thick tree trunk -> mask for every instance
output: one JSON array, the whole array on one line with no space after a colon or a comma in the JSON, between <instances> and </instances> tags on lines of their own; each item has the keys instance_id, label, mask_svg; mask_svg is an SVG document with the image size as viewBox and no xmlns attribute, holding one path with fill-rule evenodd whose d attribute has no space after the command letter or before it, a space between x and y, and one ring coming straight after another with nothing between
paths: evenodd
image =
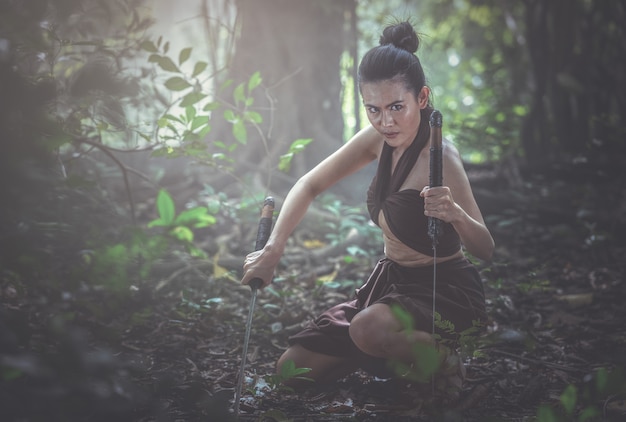
<instances>
[{"instance_id":1,"label":"thick tree trunk","mask_svg":"<svg viewBox=\"0 0 626 422\"><path fill-rule=\"evenodd\" d=\"M626 8L620 1L592 2L561 0L546 2L539 0L526 0L526 32L535 84L531 109L522 131L522 140L527 161L536 164L544 164L578 156L601 157L610 161L616 152L624 153L623 130L623 119L626 105L623 87L625 76L626 33L623 27Z\"/></svg>"},{"instance_id":2,"label":"thick tree trunk","mask_svg":"<svg viewBox=\"0 0 626 422\"><path fill-rule=\"evenodd\" d=\"M346 49L345 32L346 8L353 4L353 0L262 0L238 0L238 6L241 32L236 44L236 51L227 77L234 80L233 87L246 80L258 70L263 78L262 86L255 91L253 109L263 116L262 135L249 131L249 139L238 155L236 164L246 171L257 167L262 174L268 168L276 168L281 154L286 153L293 140L312 137L313 141L303 153L296 155L289 174L295 178L301 175L339 147L343 141L343 123L341 103L340 59ZM281 178L273 178L273 190L281 192L292 184L292 179L281 183ZM212 130L211 137L217 135L225 138L230 136L230 126L226 126ZM266 138L269 148L269 154L264 150L262 137Z\"/></svg>"}]
</instances>

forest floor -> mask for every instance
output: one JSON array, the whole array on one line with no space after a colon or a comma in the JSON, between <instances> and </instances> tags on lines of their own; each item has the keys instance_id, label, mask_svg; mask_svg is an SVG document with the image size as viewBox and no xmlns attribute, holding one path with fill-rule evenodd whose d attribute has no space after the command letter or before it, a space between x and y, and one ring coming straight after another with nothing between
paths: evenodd
<instances>
[{"instance_id":1,"label":"forest floor","mask_svg":"<svg viewBox=\"0 0 626 422\"><path fill-rule=\"evenodd\" d=\"M477 196L498 246L492 263L478 263L484 283L491 322L469 355L464 356L468 375L459 400L446 405L432 401L422 388L373 377L363 372L354 373L326 389L313 389L299 395L272 386L270 375L291 334L319 312L352 296L357 283L366 278L374 263L369 260L346 261L339 255L324 262L289 261L290 249L273 289L259 292L253 321L239 421L505 421L626 420L626 357L626 247L622 225L613 225L593 205L595 197L579 185L560 181L538 189L530 183L518 190L494 190L477 184ZM232 409L251 291L232 278L217 279L190 264L188 270L158 276L169 281L159 291L140 289L121 302L103 290L88 288L58 296L43 294L41 290L19 288L7 277L2 278L0 310L0 370L0 407L3 421L235 421ZM550 417L545 406L554 410Z\"/></svg>"}]
</instances>

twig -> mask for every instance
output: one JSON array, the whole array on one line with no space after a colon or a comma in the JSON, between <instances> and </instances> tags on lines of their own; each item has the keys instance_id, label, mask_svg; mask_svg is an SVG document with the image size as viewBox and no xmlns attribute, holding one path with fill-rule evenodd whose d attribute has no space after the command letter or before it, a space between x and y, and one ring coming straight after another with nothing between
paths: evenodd
<instances>
[{"instance_id":1,"label":"twig","mask_svg":"<svg viewBox=\"0 0 626 422\"><path fill-rule=\"evenodd\" d=\"M501 355L519 360L524 361L538 365L541 365L569 372L586 372L584 369L567 366L535 359L522 356L500 350L494 349L489 352L494 352Z\"/></svg>"},{"instance_id":2,"label":"twig","mask_svg":"<svg viewBox=\"0 0 626 422\"><path fill-rule=\"evenodd\" d=\"M78 142L90 145L100 150L111 159L115 162L122 172L122 173L131 211L131 218L133 226L136 226L135 206L129 181L128 176L128 170L124 164L111 152L109 148L102 144L85 139L79 139Z\"/></svg>"}]
</instances>

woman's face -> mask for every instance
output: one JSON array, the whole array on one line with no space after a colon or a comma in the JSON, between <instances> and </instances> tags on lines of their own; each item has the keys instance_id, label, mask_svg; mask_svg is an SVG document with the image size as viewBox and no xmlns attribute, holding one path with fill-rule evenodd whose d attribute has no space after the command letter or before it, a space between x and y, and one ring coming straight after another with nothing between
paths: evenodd
<instances>
[{"instance_id":1,"label":"woman's face","mask_svg":"<svg viewBox=\"0 0 626 422\"><path fill-rule=\"evenodd\" d=\"M395 148L405 149L411 144L417 134L420 125L421 117L420 111L428 105L429 90L426 86L422 88L417 99L411 90L407 90L403 81L391 79L377 82L363 83L361 87L361 93L368 118L373 127L381 134L389 145Z\"/></svg>"}]
</instances>

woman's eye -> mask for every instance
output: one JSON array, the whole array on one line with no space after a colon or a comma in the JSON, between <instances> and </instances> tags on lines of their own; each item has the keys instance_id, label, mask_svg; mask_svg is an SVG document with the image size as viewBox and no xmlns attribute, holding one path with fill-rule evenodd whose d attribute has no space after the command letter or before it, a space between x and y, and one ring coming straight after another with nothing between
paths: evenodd
<instances>
[{"instance_id":1,"label":"woman's eye","mask_svg":"<svg viewBox=\"0 0 626 422\"><path fill-rule=\"evenodd\" d=\"M375 114L378 110L377 108L373 107L368 107L367 109L368 113L373 114Z\"/></svg>"},{"instance_id":2,"label":"woman's eye","mask_svg":"<svg viewBox=\"0 0 626 422\"><path fill-rule=\"evenodd\" d=\"M391 109L394 111L400 111L402 109L402 105L398 104L391 106Z\"/></svg>"}]
</instances>

